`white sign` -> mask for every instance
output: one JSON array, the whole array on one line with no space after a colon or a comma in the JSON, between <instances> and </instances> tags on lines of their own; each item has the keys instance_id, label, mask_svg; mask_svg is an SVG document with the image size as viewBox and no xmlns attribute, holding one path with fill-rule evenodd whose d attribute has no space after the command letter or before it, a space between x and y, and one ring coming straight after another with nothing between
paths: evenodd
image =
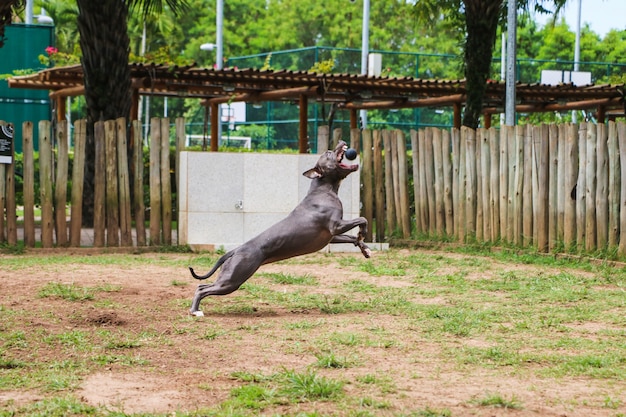
<instances>
[{"instance_id":1,"label":"white sign","mask_svg":"<svg viewBox=\"0 0 626 417\"><path fill-rule=\"evenodd\" d=\"M552 70L542 70L541 77L541 84L552 85L567 84L571 83L576 86L583 86L592 84L591 79L591 72L570 71Z\"/></svg>"}]
</instances>

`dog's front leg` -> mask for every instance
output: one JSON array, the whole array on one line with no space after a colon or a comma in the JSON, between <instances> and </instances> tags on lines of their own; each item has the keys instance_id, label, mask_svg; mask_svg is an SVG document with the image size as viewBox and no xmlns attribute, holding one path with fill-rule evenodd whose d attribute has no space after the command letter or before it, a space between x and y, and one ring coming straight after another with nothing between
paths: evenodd
<instances>
[{"instance_id":1,"label":"dog's front leg","mask_svg":"<svg viewBox=\"0 0 626 417\"><path fill-rule=\"evenodd\" d=\"M368 222L363 216L352 220L341 220L337 226L333 230L333 238L331 239L331 243L352 243L360 249L362 253L366 258L370 258L371 254L371 250L363 241L367 233ZM358 226L359 230L357 237L342 234Z\"/></svg>"}]
</instances>

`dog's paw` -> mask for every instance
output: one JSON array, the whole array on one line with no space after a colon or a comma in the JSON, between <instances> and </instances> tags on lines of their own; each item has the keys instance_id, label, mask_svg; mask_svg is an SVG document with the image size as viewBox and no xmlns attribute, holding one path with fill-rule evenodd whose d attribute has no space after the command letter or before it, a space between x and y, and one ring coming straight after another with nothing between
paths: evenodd
<instances>
[{"instance_id":1,"label":"dog's paw","mask_svg":"<svg viewBox=\"0 0 626 417\"><path fill-rule=\"evenodd\" d=\"M196 317L204 317L204 313L202 311L198 310L196 311L190 311L190 313L189 314Z\"/></svg>"}]
</instances>

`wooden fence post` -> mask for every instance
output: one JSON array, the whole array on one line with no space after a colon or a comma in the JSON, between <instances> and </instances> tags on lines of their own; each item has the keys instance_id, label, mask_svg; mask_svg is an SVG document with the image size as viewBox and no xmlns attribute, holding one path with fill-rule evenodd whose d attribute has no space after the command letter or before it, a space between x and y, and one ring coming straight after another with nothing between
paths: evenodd
<instances>
[{"instance_id":1,"label":"wooden fence post","mask_svg":"<svg viewBox=\"0 0 626 417\"><path fill-rule=\"evenodd\" d=\"M596 177L597 171L597 135L596 126L592 123L587 123L587 128L586 143L587 147L586 156L586 167L585 171L586 179L586 186L584 190L586 190L585 237L585 250L592 251L597 248L596 241L597 233L596 214L597 210L595 197L596 193L597 181Z\"/></svg>"},{"instance_id":2,"label":"wooden fence post","mask_svg":"<svg viewBox=\"0 0 626 417\"><path fill-rule=\"evenodd\" d=\"M513 128L507 125L501 127L500 134L500 160L499 170L500 174L499 183L499 192L500 236L503 241L508 241L507 230L509 226L508 221L508 199L509 153L508 141L509 131Z\"/></svg>"},{"instance_id":3,"label":"wooden fence post","mask_svg":"<svg viewBox=\"0 0 626 417\"><path fill-rule=\"evenodd\" d=\"M558 127L554 124L548 125L549 147L548 186L548 243L550 252L556 247L558 240L558 200L559 196L557 186L559 174L558 145Z\"/></svg>"},{"instance_id":4,"label":"wooden fence post","mask_svg":"<svg viewBox=\"0 0 626 417\"><path fill-rule=\"evenodd\" d=\"M578 174L576 190L576 243L579 248L584 248L586 240L586 226L585 222L586 216L586 178L587 156L586 132L587 128L586 123L581 123L578 128L578 151L579 155Z\"/></svg>"},{"instance_id":5,"label":"wooden fence post","mask_svg":"<svg viewBox=\"0 0 626 417\"><path fill-rule=\"evenodd\" d=\"M408 239L411 235L411 231L409 207L408 188L408 174L406 142L404 134L401 130L396 130L395 134L397 146L398 164L398 178L400 202L400 212L401 226L403 238Z\"/></svg>"},{"instance_id":6,"label":"wooden fence post","mask_svg":"<svg viewBox=\"0 0 626 417\"><path fill-rule=\"evenodd\" d=\"M626 179L626 123L619 123L617 126L618 139L620 159L621 182L620 197L620 234L618 252L621 256L626 255Z\"/></svg>"},{"instance_id":7,"label":"wooden fence post","mask_svg":"<svg viewBox=\"0 0 626 417\"><path fill-rule=\"evenodd\" d=\"M558 162L556 167L557 171L556 190L556 237L555 235L556 242L564 242L564 217L566 193L567 193L565 184L566 170L566 164L567 128L567 124L561 124L557 126L557 154L556 158Z\"/></svg>"},{"instance_id":8,"label":"wooden fence post","mask_svg":"<svg viewBox=\"0 0 626 417\"><path fill-rule=\"evenodd\" d=\"M170 147L169 134L169 118L162 118L160 121L161 139L160 150L161 160L160 164L161 186L161 200L162 216L163 244L168 245L172 245L172 210L171 187Z\"/></svg>"},{"instance_id":9,"label":"wooden fence post","mask_svg":"<svg viewBox=\"0 0 626 417\"><path fill-rule=\"evenodd\" d=\"M23 123L22 127L23 163L23 191L24 213L24 245L27 247L34 247L36 239L35 234L35 220L34 216L35 198L34 192L35 171L34 167L35 163L34 158L34 130L33 123L28 121Z\"/></svg>"},{"instance_id":10,"label":"wooden fence post","mask_svg":"<svg viewBox=\"0 0 626 417\"><path fill-rule=\"evenodd\" d=\"M489 187L490 183L490 170L491 166L490 159L491 153L490 149L489 132L487 129L479 129L477 144L480 144L480 171L478 175L478 179L481 192L479 197L480 203L480 215L482 227L482 239L485 241L489 241L491 237L491 228L492 228L490 212L490 191Z\"/></svg>"},{"instance_id":11,"label":"wooden fence post","mask_svg":"<svg viewBox=\"0 0 626 417\"><path fill-rule=\"evenodd\" d=\"M460 209L460 186L461 188L460 177L461 173L460 170L461 160L460 162L461 147L460 130L453 127L451 135L452 159L452 203L454 215L453 232L457 239L461 240Z\"/></svg>"},{"instance_id":12,"label":"wooden fence post","mask_svg":"<svg viewBox=\"0 0 626 417\"><path fill-rule=\"evenodd\" d=\"M467 157L467 129L462 127L461 126L460 133L459 171L459 187L458 191L459 195L458 199L459 227L459 239L462 243L466 241L467 233L467 181L468 183L467 174L467 165L466 161Z\"/></svg>"},{"instance_id":13,"label":"wooden fence post","mask_svg":"<svg viewBox=\"0 0 626 417\"><path fill-rule=\"evenodd\" d=\"M443 161L442 139L441 130L437 129L433 129L433 145L434 183L435 183L434 190L435 198L434 202L435 210L435 228L437 236L444 236L445 230L444 186Z\"/></svg>"},{"instance_id":14,"label":"wooden fence post","mask_svg":"<svg viewBox=\"0 0 626 417\"><path fill-rule=\"evenodd\" d=\"M74 122L74 156L72 176L71 205L70 228L70 245L76 247L80 246L81 240L82 214L83 185L84 175L85 152L86 134L86 121L82 119Z\"/></svg>"},{"instance_id":15,"label":"wooden fence post","mask_svg":"<svg viewBox=\"0 0 626 417\"><path fill-rule=\"evenodd\" d=\"M538 136L536 138L535 144L539 146L537 150L539 151L538 158L538 169L537 173L538 177L538 210L537 241L538 251L547 252L549 248L548 200L549 190L549 148L548 129L546 123L537 127Z\"/></svg>"},{"instance_id":16,"label":"wooden fence post","mask_svg":"<svg viewBox=\"0 0 626 417\"><path fill-rule=\"evenodd\" d=\"M369 225L373 225L373 208L374 200L372 178L372 131L369 129L362 130L363 142L361 174L363 190L363 215L367 220ZM368 227L368 232L366 238L367 241L371 241L372 237L372 227Z\"/></svg>"},{"instance_id":17,"label":"wooden fence post","mask_svg":"<svg viewBox=\"0 0 626 417\"><path fill-rule=\"evenodd\" d=\"M621 181L619 169L620 165L617 135L617 124L613 121L609 121L608 128L608 143L607 141L609 168L609 177L608 188L609 192L608 201L608 211L609 215L608 226L608 247L612 248L616 247L619 241L619 235L620 231L619 227L620 197L619 186Z\"/></svg>"},{"instance_id":18,"label":"wooden fence post","mask_svg":"<svg viewBox=\"0 0 626 417\"><path fill-rule=\"evenodd\" d=\"M391 138L390 131L386 130L382 131L385 154L384 162L385 168L385 195L386 213L388 236L391 236L395 230L396 226L395 217L395 210L393 180L392 163Z\"/></svg>"},{"instance_id":19,"label":"wooden fence post","mask_svg":"<svg viewBox=\"0 0 626 417\"><path fill-rule=\"evenodd\" d=\"M149 180L150 186L150 233L149 240L151 245L159 245L161 241L160 236L161 224L161 176L160 172L161 154L161 137L160 120L157 118L151 118L150 149L150 176Z\"/></svg>"},{"instance_id":20,"label":"wooden fence post","mask_svg":"<svg viewBox=\"0 0 626 417\"><path fill-rule=\"evenodd\" d=\"M566 126L564 169L565 170L564 179L564 186L565 190L564 203L563 240L565 249L568 250L575 244L577 236L577 217L576 213L577 191L577 177L579 168L578 166L579 160L578 143L577 126L571 123ZM624 147L624 155L626 155L626 144ZM622 169L626 169L626 163Z\"/></svg>"},{"instance_id":21,"label":"wooden fence post","mask_svg":"<svg viewBox=\"0 0 626 417\"><path fill-rule=\"evenodd\" d=\"M122 117L115 120L116 129L117 149L117 160L118 164L117 177L119 197L119 214L120 236L120 242L122 246L133 246L132 229L131 207L130 184L130 180L128 156L127 131L127 126L126 119Z\"/></svg>"},{"instance_id":22,"label":"wooden fence post","mask_svg":"<svg viewBox=\"0 0 626 417\"><path fill-rule=\"evenodd\" d=\"M419 156L418 133L415 129L410 131L412 154L412 166L413 178L414 196L415 218L415 225L417 234L423 233L426 229L426 227L423 221L421 214L422 211L420 205L422 204L420 196L421 183L422 179L420 175L419 164Z\"/></svg>"},{"instance_id":23,"label":"wooden fence post","mask_svg":"<svg viewBox=\"0 0 626 417\"><path fill-rule=\"evenodd\" d=\"M53 228L54 224L53 211L53 188L52 184L53 178L53 165L52 142L50 127L50 121L39 121L39 160L41 211L41 240L43 248L51 248L53 245Z\"/></svg>"},{"instance_id":24,"label":"wooden fence post","mask_svg":"<svg viewBox=\"0 0 626 417\"><path fill-rule=\"evenodd\" d=\"M606 125L602 123L596 124L597 153L596 172L595 176L597 180L595 196L594 196L596 211L596 245L598 249L606 249L608 245L609 223L609 200L610 196L609 183L609 164L608 147L607 138L608 140Z\"/></svg>"},{"instance_id":25,"label":"wooden fence post","mask_svg":"<svg viewBox=\"0 0 626 417\"><path fill-rule=\"evenodd\" d=\"M466 135L466 203L466 238L470 236L475 239L477 226L476 220L477 200L476 202L477 188L476 161L476 131L465 127Z\"/></svg>"},{"instance_id":26,"label":"wooden fence post","mask_svg":"<svg viewBox=\"0 0 626 417\"><path fill-rule=\"evenodd\" d=\"M106 184L105 188L106 208L107 246L119 246L119 201L118 172L118 165L116 162L118 154L117 149L117 132L115 120L108 120L104 122L105 128L105 150L106 160L111 162L106 164Z\"/></svg>"},{"instance_id":27,"label":"wooden fence post","mask_svg":"<svg viewBox=\"0 0 626 417\"><path fill-rule=\"evenodd\" d=\"M375 236L377 242L383 242L385 235L385 197L384 182L383 159L383 152L382 135L380 130L373 130L373 155L374 177L374 190L375 212L375 217L376 231Z\"/></svg>"},{"instance_id":28,"label":"wooden fence post","mask_svg":"<svg viewBox=\"0 0 626 417\"><path fill-rule=\"evenodd\" d=\"M57 246L67 246L68 242L67 217L66 209L67 205L67 184L69 161L69 148L67 132L67 121L63 120L57 123L57 130L56 135L58 147L55 184L55 204L56 218L55 227Z\"/></svg>"},{"instance_id":29,"label":"wooden fence post","mask_svg":"<svg viewBox=\"0 0 626 417\"><path fill-rule=\"evenodd\" d=\"M454 232L454 228L453 219L454 215L452 199L452 171L451 148L451 138L450 133L447 129L442 132L442 147L441 149L443 165L443 195L445 216L444 214L445 222L445 232L447 236L452 236Z\"/></svg>"},{"instance_id":30,"label":"wooden fence post","mask_svg":"<svg viewBox=\"0 0 626 417\"><path fill-rule=\"evenodd\" d=\"M103 247L105 244L106 212L105 208L106 200L106 152L105 125L103 121L94 122L95 163L94 170L94 247Z\"/></svg>"},{"instance_id":31,"label":"wooden fence post","mask_svg":"<svg viewBox=\"0 0 626 417\"><path fill-rule=\"evenodd\" d=\"M499 181L500 175L499 171L500 161L500 141L498 135L498 131L493 127L489 128L490 166L490 212L491 234L491 242L497 242L500 237L500 214Z\"/></svg>"},{"instance_id":32,"label":"wooden fence post","mask_svg":"<svg viewBox=\"0 0 626 417\"><path fill-rule=\"evenodd\" d=\"M523 157L520 162L523 181L522 202L522 215L525 221L522 224L522 240L520 243L527 246L533 244L533 232L536 222L534 215L533 206L534 202L533 183L533 139L532 135L533 129L532 125L527 125L523 130Z\"/></svg>"},{"instance_id":33,"label":"wooden fence post","mask_svg":"<svg viewBox=\"0 0 626 417\"><path fill-rule=\"evenodd\" d=\"M135 176L134 177L134 185L133 190L134 194L133 199L134 203L135 223L137 246L146 246L146 240L145 215L144 190L144 174L143 151L143 140L141 140L141 121L137 120L132 120L132 128L134 133L133 137L137 139L134 148L133 160Z\"/></svg>"},{"instance_id":34,"label":"wooden fence post","mask_svg":"<svg viewBox=\"0 0 626 417\"><path fill-rule=\"evenodd\" d=\"M424 170L425 195L428 212L428 233L433 236L436 232L436 216L434 180L435 180L433 154L433 128L428 127L425 131L422 150L420 154L423 158Z\"/></svg>"}]
</instances>

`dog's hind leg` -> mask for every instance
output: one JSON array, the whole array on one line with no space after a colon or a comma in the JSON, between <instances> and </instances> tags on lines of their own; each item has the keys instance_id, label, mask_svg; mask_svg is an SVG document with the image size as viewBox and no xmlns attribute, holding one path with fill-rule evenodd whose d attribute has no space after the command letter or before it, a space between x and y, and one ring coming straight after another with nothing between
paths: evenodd
<instances>
[{"instance_id":1,"label":"dog's hind leg","mask_svg":"<svg viewBox=\"0 0 626 417\"><path fill-rule=\"evenodd\" d=\"M190 309L190 314L198 316L203 315L199 308L201 300L212 295L226 295L235 291L254 274L261 264L253 259L259 259L244 253L242 254L235 254L224 262L217 280L211 284L202 284L197 287Z\"/></svg>"}]
</instances>

